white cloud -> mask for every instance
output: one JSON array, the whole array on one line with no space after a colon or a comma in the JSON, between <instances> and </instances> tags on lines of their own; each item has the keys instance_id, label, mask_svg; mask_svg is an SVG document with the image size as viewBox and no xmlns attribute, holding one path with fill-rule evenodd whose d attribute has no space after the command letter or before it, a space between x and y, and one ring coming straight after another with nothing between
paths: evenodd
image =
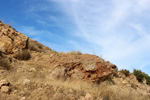
<instances>
[{"instance_id":1,"label":"white cloud","mask_svg":"<svg viewBox=\"0 0 150 100\"><path fill-rule=\"evenodd\" d=\"M89 0L45 0L49 2L56 2L55 8L51 8L51 6L46 5L34 6L31 10L31 12L39 11L45 11L49 12L53 11L57 13L61 12L61 16L48 14L48 16L44 16L37 13L40 18L41 19L37 19L37 22L45 24L49 24L50 19L58 26L64 29L64 30L68 30L68 28L73 26L65 24L74 24L74 31L72 27L68 33L68 35L72 37L78 38L85 41L81 43L77 40L73 39L68 40L71 45L76 49L81 50L85 52L95 53L98 55L102 54L105 59L109 60L118 65L119 69L125 67L129 69L135 68L143 68L146 66L150 65L150 63L148 63L148 59L150 59L150 53L149 55L150 47L150 31L148 26L150 26L150 0L93 0L95 1ZM31 34L33 30L36 33L43 33L40 31L36 32L33 28L28 28ZM59 45L57 49L61 48Z\"/></svg>"},{"instance_id":2,"label":"white cloud","mask_svg":"<svg viewBox=\"0 0 150 100\"><path fill-rule=\"evenodd\" d=\"M23 26L21 27L20 27L19 31L22 32L27 35L32 37L33 36L37 37L37 38L42 36L46 36L43 34L49 35L47 36L51 36L53 34L49 31L41 30L36 29L35 27L29 26Z\"/></svg>"},{"instance_id":3,"label":"white cloud","mask_svg":"<svg viewBox=\"0 0 150 100\"><path fill-rule=\"evenodd\" d=\"M63 12L64 12L71 17L72 17L72 21L76 24L78 28L76 36L82 37L82 38L87 40L89 42L95 44L96 48L100 48L102 52L96 51L97 55L102 54L107 59L109 59L119 65L119 67L126 66L131 67L132 63L133 62L136 66L138 65L139 67L145 65L143 60L147 60L144 57L148 52L150 49L147 45L150 45L150 41L148 33L141 28L144 27L149 24L145 22L140 18L148 17L143 15L145 15L147 11L150 13L150 9L149 4L150 4L150 0L132 0L134 1L128 0L115 0L107 1L109 0L104 1L94 0L96 1L86 0L77 0L77 4L76 2L70 2L70 0L63 1L57 0L58 2L57 3L61 4ZM126 62L126 59L130 59L129 61L131 60L132 62ZM76 45L81 45L78 43L76 43ZM139 60L140 55L142 59ZM139 63L135 62L137 61L141 62ZM122 62L117 62L120 61Z\"/></svg>"}]
</instances>

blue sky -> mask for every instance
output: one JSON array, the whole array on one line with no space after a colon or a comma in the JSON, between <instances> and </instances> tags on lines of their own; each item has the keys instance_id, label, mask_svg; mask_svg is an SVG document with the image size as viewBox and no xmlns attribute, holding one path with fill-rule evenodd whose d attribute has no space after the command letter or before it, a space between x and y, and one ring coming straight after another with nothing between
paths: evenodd
<instances>
[{"instance_id":1,"label":"blue sky","mask_svg":"<svg viewBox=\"0 0 150 100\"><path fill-rule=\"evenodd\" d=\"M84 53L88 53L97 55L117 65L119 69L125 68L131 71L135 68L140 69L150 75L150 5L150 0L89 0L0 0L0 19L7 24L11 23L12 26L16 28L16 30L25 34L31 38L36 40L53 49L53 50L66 52L69 51L80 51Z\"/></svg>"}]
</instances>

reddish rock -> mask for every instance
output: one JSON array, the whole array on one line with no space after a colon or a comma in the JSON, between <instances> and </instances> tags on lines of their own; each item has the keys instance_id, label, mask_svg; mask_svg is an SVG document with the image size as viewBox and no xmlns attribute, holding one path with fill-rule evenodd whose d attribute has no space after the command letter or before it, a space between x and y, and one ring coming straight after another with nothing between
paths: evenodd
<instances>
[{"instance_id":1,"label":"reddish rock","mask_svg":"<svg viewBox=\"0 0 150 100\"><path fill-rule=\"evenodd\" d=\"M86 80L94 82L99 82L107 78L117 71L117 67L109 62L108 61L106 62L102 59L94 55L83 54L79 55L66 55L68 54L62 55L63 54L55 56L55 60L51 60L50 58L50 62L49 66L55 66L55 64L57 65L52 72L51 72L53 76L63 77L71 79Z\"/></svg>"}]
</instances>

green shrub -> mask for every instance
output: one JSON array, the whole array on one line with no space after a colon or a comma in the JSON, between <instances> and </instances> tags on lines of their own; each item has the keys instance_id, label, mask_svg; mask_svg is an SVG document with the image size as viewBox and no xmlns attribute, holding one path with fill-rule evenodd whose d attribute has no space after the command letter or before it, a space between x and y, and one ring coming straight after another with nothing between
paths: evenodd
<instances>
[{"instance_id":1,"label":"green shrub","mask_svg":"<svg viewBox=\"0 0 150 100\"><path fill-rule=\"evenodd\" d=\"M123 69L119 71L125 75L125 76L129 76L130 75L130 71L126 69Z\"/></svg>"},{"instance_id":2,"label":"green shrub","mask_svg":"<svg viewBox=\"0 0 150 100\"><path fill-rule=\"evenodd\" d=\"M31 55L29 51L25 50L18 52L15 56L16 59L21 60L27 60L31 58Z\"/></svg>"},{"instance_id":3,"label":"green shrub","mask_svg":"<svg viewBox=\"0 0 150 100\"><path fill-rule=\"evenodd\" d=\"M9 70L10 68L10 64L8 60L3 58L1 58L0 61L0 68L1 68L5 70Z\"/></svg>"},{"instance_id":4,"label":"green shrub","mask_svg":"<svg viewBox=\"0 0 150 100\"><path fill-rule=\"evenodd\" d=\"M138 70L134 69L133 73L136 77L139 82L142 82L145 77L146 81L146 84L150 85L150 76L149 75L145 73L140 70Z\"/></svg>"},{"instance_id":5,"label":"green shrub","mask_svg":"<svg viewBox=\"0 0 150 100\"><path fill-rule=\"evenodd\" d=\"M144 78L144 75L141 73L140 73L136 76L138 80L138 81L142 82Z\"/></svg>"}]
</instances>

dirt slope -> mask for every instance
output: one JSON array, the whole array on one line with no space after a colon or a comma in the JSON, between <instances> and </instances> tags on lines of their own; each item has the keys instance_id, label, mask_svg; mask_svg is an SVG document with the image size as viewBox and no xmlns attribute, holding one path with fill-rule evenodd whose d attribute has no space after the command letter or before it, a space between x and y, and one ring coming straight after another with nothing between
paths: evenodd
<instances>
[{"instance_id":1,"label":"dirt slope","mask_svg":"<svg viewBox=\"0 0 150 100\"><path fill-rule=\"evenodd\" d=\"M0 96L0 100L79 100L77 99L86 100L145 100L149 100L150 90L150 86L140 83L136 80L135 76L131 74L128 78L119 72L116 66L108 61L105 61L101 58L95 55L83 54L79 52L70 52L66 53L53 51L53 50L43 45L21 33L16 31L15 29L10 26L0 22L0 85L0 91L1 89ZM9 85L3 82L8 80Z\"/></svg>"}]
</instances>

